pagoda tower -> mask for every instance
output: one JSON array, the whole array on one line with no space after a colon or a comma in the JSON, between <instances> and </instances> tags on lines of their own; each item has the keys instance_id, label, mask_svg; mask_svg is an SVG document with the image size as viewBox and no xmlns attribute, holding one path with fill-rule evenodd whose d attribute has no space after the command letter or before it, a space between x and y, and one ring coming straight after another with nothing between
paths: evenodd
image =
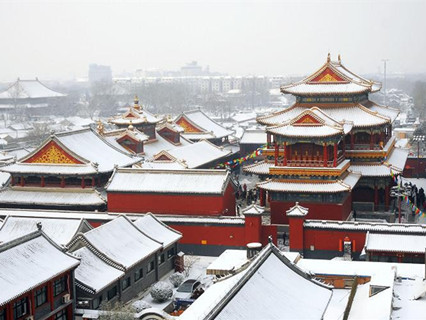
<instances>
[{"instance_id":1,"label":"pagoda tower","mask_svg":"<svg viewBox=\"0 0 426 320\"><path fill-rule=\"evenodd\" d=\"M408 153L404 150L395 148L395 139L392 135L392 124L399 112L395 109L379 105L369 100L369 94L381 90L381 84L361 77L352 72L343 65L339 54L338 61L331 61L329 54L327 60L316 72L301 81L282 86L281 93L294 95L297 101L289 108L258 118L259 123L267 126L267 148L264 152L264 161L244 167L244 171L260 175L263 181L259 183L261 205L265 205L266 199L270 201L271 223L288 223L285 213L297 201L309 209L309 219L346 220L350 215L352 209L372 211L389 209L389 195L392 182L391 174L398 174L403 170Z\"/></svg>"}]
</instances>

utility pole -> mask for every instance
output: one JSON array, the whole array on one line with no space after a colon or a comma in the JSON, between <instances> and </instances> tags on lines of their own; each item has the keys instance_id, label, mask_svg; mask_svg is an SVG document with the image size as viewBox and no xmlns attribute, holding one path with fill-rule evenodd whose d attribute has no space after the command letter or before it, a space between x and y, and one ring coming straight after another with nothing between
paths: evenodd
<instances>
[{"instance_id":1,"label":"utility pole","mask_svg":"<svg viewBox=\"0 0 426 320\"><path fill-rule=\"evenodd\" d=\"M386 64L388 60L389 62L389 59L382 59L382 60L384 64L384 103L385 107L387 103L386 94L387 96L386 89Z\"/></svg>"}]
</instances>

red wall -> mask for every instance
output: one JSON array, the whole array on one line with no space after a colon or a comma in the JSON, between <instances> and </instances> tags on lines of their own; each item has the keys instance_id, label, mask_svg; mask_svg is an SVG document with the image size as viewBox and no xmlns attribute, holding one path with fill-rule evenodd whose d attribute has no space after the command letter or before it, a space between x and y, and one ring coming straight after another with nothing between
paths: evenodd
<instances>
[{"instance_id":1,"label":"red wall","mask_svg":"<svg viewBox=\"0 0 426 320\"><path fill-rule=\"evenodd\" d=\"M364 246L365 242L366 235L366 231L337 230L323 229L312 229L304 228L304 246L305 250L310 250L310 246L313 245L315 250L342 251L343 241L344 238L347 237L351 240L352 244L352 252L361 252Z\"/></svg>"},{"instance_id":2,"label":"red wall","mask_svg":"<svg viewBox=\"0 0 426 320\"><path fill-rule=\"evenodd\" d=\"M403 172L403 176L408 178L420 176L418 177L426 177L426 160L425 158L409 157L406 162L405 167Z\"/></svg>"},{"instance_id":3,"label":"red wall","mask_svg":"<svg viewBox=\"0 0 426 320\"><path fill-rule=\"evenodd\" d=\"M108 211L115 212L125 212L142 213L151 212L155 214L168 214L191 215L235 215L235 199L233 185L229 184L223 196L184 195L168 194L155 194L133 193L115 193L110 192L107 194L108 200Z\"/></svg>"},{"instance_id":4,"label":"red wall","mask_svg":"<svg viewBox=\"0 0 426 320\"><path fill-rule=\"evenodd\" d=\"M346 220L349 215L351 211L351 194L349 194L342 204L328 203L318 203L300 202L300 205L309 209L309 214L304 218L308 219L329 220ZM270 201L271 215L271 223L276 224L288 224L289 222L285 212L295 205L295 201Z\"/></svg>"},{"instance_id":5,"label":"red wall","mask_svg":"<svg viewBox=\"0 0 426 320\"><path fill-rule=\"evenodd\" d=\"M261 223L255 223L250 226L250 221L246 221L246 225L238 225L224 224L220 226L216 225L209 225L201 222L198 224L188 224L184 225L180 224L167 224L172 228L181 232L183 236L179 242L183 244L213 245L222 246L235 246L244 247L250 242L260 242L264 245L268 243L268 236L272 234L273 241L276 245L276 239L277 231L276 226L262 226ZM255 224L259 228L252 228Z\"/></svg>"}]
</instances>

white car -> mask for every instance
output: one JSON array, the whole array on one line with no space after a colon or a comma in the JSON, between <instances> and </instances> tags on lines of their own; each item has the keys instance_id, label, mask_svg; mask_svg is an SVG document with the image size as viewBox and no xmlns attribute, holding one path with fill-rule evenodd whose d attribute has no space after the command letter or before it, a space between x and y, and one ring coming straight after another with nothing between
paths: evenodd
<instances>
[{"instance_id":1,"label":"white car","mask_svg":"<svg viewBox=\"0 0 426 320\"><path fill-rule=\"evenodd\" d=\"M182 299L191 299L191 298L193 294L197 289L201 288L201 283L198 281L193 279L189 279L185 281L178 287L174 297L175 300Z\"/></svg>"}]
</instances>

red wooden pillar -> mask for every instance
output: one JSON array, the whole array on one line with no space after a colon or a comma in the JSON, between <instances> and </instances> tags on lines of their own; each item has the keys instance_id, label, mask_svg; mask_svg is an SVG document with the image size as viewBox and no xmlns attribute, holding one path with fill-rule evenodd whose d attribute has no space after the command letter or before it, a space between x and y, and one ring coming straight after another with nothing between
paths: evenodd
<instances>
[{"instance_id":1,"label":"red wooden pillar","mask_svg":"<svg viewBox=\"0 0 426 320\"><path fill-rule=\"evenodd\" d=\"M385 210L388 210L389 209L390 197L390 189L389 185L386 185L385 188Z\"/></svg>"},{"instance_id":2,"label":"red wooden pillar","mask_svg":"<svg viewBox=\"0 0 426 320\"><path fill-rule=\"evenodd\" d=\"M259 196L260 206L265 206L266 195L266 191L264 189L260 189Z\"/></svg>"},{"instance_id":3,"label":"red wooden pillar","mask_svg":"<svg viewBox=\"0 0 426 320\"><path fill-rule=\"evenodd\" d=\"M95 179L93 176L91 179L91 186L94 187L95 187Z\"/></svg>"},{"instance_id":4,"label":"red wooden pillar","mask_svg":"<svg viewBox=\"0 0 426 320\"><path fill-rule=\"evenodd\" d=\"M355 139L355 135L354 133L350 133L350 141L351 139L350 144L351 151L352 150L354 150Z\"/></svg>"},{"instance_id":5,"label":"red wooden pillar","mask_svg":"<svg viewBox=\"0 0 426 320\"><path fill-rule=\"evenodd\" d=\"M30 298L29 296L30 308L31 311L30 315L35 315L35 300L34 293L35 295L35 290L31 290L33 291L30 291Z\"/></svg>"},{"instance_id":6,"label":"red wooden pillar","mask_svg":"<svg viewBox=\"0 0 426 320\"><path fill-rule=\"evenodd\" d=\"M81 188L83 188L84 189L86 185L85 184L85 178L83 175L81 182Z\"/></svg>"},{"instance_id":7,"label":"red wooden pillar","mask_svg":"<svg viewBox=\"0 0 426 320\"><path fill-rule=\"evenodd\" d=\"M378 187L376 184L374 187L374 206L376 211L378 207L379 196L378 195Z\"/></svg>"},{"instance_id":8,"label":"red wooden pillar","mask_svg":"<svg viewBox=\"0 0 426 320\"><path fill-rule=\"evenodd\" d=\"M326 143L324 143L323 148L323 155L324 167L327 167L328 156L327 147Z\"/></svg>"},{"instance_id":9,"label":"red wooden pillar","mask_svg":"<svg viewBox=\"0 0 426 320\"><path fill-rule=\"evenodd\" d=\"M6 313L7 313L6 319L14 319L13 310L13 302L9 302L7 305L6 309Z\"/></svg>"},{"instance_id":10,"label":"red wooden pillar","mask_svg":"<svg viewBox=\"0 0 426 320\"><path fill-rule=\"evenodd\" d=\"M278 143L275 143L275 153L274 155L275 161L274 163L276 167L278 164Z\"/></svg>"},{"instance_id":11,"label":"red wooden pillar","mask_svg":"<svg viewBox=\"0 0 426 320\"><path fill-rule=\"evenodd\" d=\"M65 179L62 175L61 180L61 185L60 183L61 188L64 188L65 186Z\"/></svg>"},{"instance_id":12,"label":"red wooden pillar","mask_svg":"<svg viewBox=\"0 0 426 320\"><path fill-rule=\"evenodd\" d=\"M15 178L13 175L11 178L11 184L12 186L15 185Z\"/></svg>"},{"instance_id":13,"label":"red wooden pillar","mask_svg":"<svg viewBox=\"0 0 426 320\"><path fill-rule=\"evenodd\" d=\"M333 163L333 167L336 167L337 165L337 143L334 143L334 148Z\"/></svg>"},{"instance_id":14,"label":"red wooden pillar","mask_svg":"<svg viewBox=\"0 0 426 320\"><path fill-rule=\"evenodd\" d=\"M283 166L287 166L287 159L288 153L287 146L287 142L284 142L283 160Z\"/></svg>"},{"instance_id":15,"label":"red wooden pillar","mask_svg":"<svg viewBox=\"0 0 426 320\"><path fill-rule=\"evenodd\" d=\"M267 133L267 147L268 149L271 145L271 135L268 131Z\"/></svg>"},{"instance_id":16,"label":"red wooden pillar","mask_svg":"<svg viewBox=\"0 0 426 320\"><path fill-rule=\"evenodd\" d=\"M374 146L374 133L372 132L370 132L370 150L373 150Z\"/></svg>"},{"instance_id":17,"label":"red wooden pillar","mask_svg":"<svg viewBox=\"0 0 426 320\"><path fill-rule=\"evenodd\" d=\"M44 176L41 176L41 187L45 187L45 180Z\"/></svg>"},{"instance_id":18,"label":"red wooden pillar","mask_svg":"<svg viewBox=\"0 0 426 320\"><path fill-rule=\"evenodd\" d=\"M47 287L47 292L48 300L50 304L50 309L51 311L55 309L54 307L54 303L53 286L53 281L49 281Z\"/></svg>"},{"instance_id":19,"label":"red wooden pillar","mask_svg":"<svg viewBox=\"0 0 426 320\"><path fill-rule=\"evenodd\" d=\"M21 187L25 186L25 179L22 175L21 178L20 183Z\"/></svg>"}]
</instances>

